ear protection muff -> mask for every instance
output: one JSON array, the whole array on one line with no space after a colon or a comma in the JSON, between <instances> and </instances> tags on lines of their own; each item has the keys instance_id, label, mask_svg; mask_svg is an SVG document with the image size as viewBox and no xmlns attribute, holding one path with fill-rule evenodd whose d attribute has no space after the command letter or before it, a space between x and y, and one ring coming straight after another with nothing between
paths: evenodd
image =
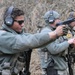
<instances>
[{"instance_id":1,"label":"ear protection muff","mask_svg":"<svg viewBox=\"0 0 75 75\"><path fill-rule=\"evenodd\" d=\"M73 11L74 12L70 12L69 15L68 19L74 18L75 16L75 12Z\"/></svg>"},{"instance_id":2,"label":"ear protection muff","mask_svg":"<svg viewBox=\"0 0 75 75\"><path fill-rule=\"evenodd\" d=\"M55 19L54 14L53 16L53 11L51 11L48 19L49 21L49 23L54 23Z\"/></svg>"},{"instance_id":3,"label":"ear protection muff","mask_svg":"<svg viewBox=\"0 0 75 75\"><path fill-rule=\"evenodd\" d=\"M5 14L6 14L4 19L4 23L8 26L12 26L14 21L11 15L12 12L14 7L12 6L8 8Z\"/></svg>"}]
</instances>

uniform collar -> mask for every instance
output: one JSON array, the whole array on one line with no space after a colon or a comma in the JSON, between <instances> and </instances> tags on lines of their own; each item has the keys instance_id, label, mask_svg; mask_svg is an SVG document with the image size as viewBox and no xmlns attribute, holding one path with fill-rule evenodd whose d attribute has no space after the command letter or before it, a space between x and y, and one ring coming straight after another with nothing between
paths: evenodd
<instances>
[{"instance_id":1,"label":"uniform collar","mask_svg":"<svg viewBox=\"0 0 75 75\"><path fill-rule=\"evenodd\" d=\"M8 25L3 24L1 29L3 29L7 31L15 34L19 34L23 33L23 31L20 33L17 32L7 26Z\"/></svg>"}]
</instances>

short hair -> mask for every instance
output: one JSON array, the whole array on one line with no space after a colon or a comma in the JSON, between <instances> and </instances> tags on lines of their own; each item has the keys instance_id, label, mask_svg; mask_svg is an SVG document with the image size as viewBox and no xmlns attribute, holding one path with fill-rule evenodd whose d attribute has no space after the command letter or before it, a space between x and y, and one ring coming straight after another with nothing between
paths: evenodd
<instances>
[{"instance_id":1,"label":"short hair","mask_svg":"<svg viewBox=\"0 0 75 75\"><path fill-rule=\"evenodd\" d=\"M14 19L18 16L24 15L24 11L18 8L13 8L13 9L11 13L11 17ZM5 19L8 15L7 12L9 8L6 8L3 18Z\"/></svg>"},{"instance_id":2,"label":"short hair","mask_svg":"<svg viewBox=\"0 0 75 75\"><path fill-rule=\"evenodd\" d=\"M13 8L13 10L11 14L11 15L13 18L14 20L17 16L24 15L24 11L17 8Z\"/></svg>"}]
</instances>

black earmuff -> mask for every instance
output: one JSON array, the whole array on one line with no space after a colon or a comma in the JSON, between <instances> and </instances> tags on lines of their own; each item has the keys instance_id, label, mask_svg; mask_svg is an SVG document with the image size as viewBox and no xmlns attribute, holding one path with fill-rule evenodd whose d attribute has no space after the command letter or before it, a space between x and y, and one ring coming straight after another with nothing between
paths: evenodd
<instances>
[{"instance_id":1,"label":"black earmuff","mask_svg":"<svg viewBox=\"0 0 75 75\"><path fill-rule=\"evenodd\" d=\"M53 11L50 11L50 14L48 19L49 21L49 23L54 23L55 19L53 13Z\"/></svg>"},{"instance_id":2,"label":"black earmuff","mask_svg":"<svg viewBox=\"0 0 75 75\"><path fill-rule=\"evenodd\" d=\"M11 15L12 12L14 7L12 6L8 8L5 14L6 14L4 19L4 23L8 26L12 26L14 21Z\"/></svg>"},{"instance_id":3,"label":"black earmuff","mask_svg":"<svg viewBox=\"0 0 75 75\"><path fill-rule=\"evenodd\" d=\"M75 17L75 12L73 11L69 13L69 17L66 19L70 19Z\"/></svg>"}]
</instances>

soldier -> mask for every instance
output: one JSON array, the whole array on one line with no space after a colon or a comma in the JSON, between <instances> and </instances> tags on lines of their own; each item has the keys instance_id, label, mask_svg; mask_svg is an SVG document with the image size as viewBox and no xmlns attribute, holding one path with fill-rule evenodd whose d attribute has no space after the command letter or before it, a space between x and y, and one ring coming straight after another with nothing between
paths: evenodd
<instances>
[{"instance_id":1,"label":"soldier","mask_svg":"<svg viewBox=\"0 0 75 75\"><path fill-rule=\"evenodd\" d=\"M66 60L66 53L70 45L74 43L75 42L71 40L73 39L67 39L66 36L61 36L59 37L54 41L49 44L38 49L40 57L42 72L43 70L42 74L45 75L68 75L68 66ZM60 14L57 12L53 10L46 12L44 16L44 17L46 23L46 27L41 30L41 32L48 32L53 31L57 28L56 24L61 21L60 18ZM66 28L65 32L67 30ZM66 32L65 33L66 35Z\"/></svg>"},{"instance_id":2,"label":"soldier","mask_svg":"<svg viewBox=\"0 0 75 75\"><path fill-rule=\"evenodd\" d=\"M47 43L51 43L50 42L55 40L57 37L58 36L64 35L63 34L64 32L63 31L65 26L59 26L55 31L51 32L43 33L39 33L33 34L25 33L22 28L24 25L24 12L21 10L12 6L11 6L7 8L4 14L4 22L0 31L0 75L16 75L22 70L25 65L25 61L22 54L23 54L23 52L28 50L31 49L40 47L47 44Z\"/></svg>"},{"instance_id":3,"label":"soldier","mask_svg":"<svg viewBox=\"0 0 75 75\"><path fill-rule=\"evenodd\" d=\"M69 48L68 52L69 50L68 55L68 61L69 73L71 75L75 75L75 49L74 47L71 51L70 49L72 48ZM71 22L68 26L70 27L70 31L68 32L67 37L72 37L70 36L75 37L75 28L74 30L75 26L75 21ZM69 13L68 18L69 19L75 18L75 12L73 11Z\"/></svg>"}]
</instances>

